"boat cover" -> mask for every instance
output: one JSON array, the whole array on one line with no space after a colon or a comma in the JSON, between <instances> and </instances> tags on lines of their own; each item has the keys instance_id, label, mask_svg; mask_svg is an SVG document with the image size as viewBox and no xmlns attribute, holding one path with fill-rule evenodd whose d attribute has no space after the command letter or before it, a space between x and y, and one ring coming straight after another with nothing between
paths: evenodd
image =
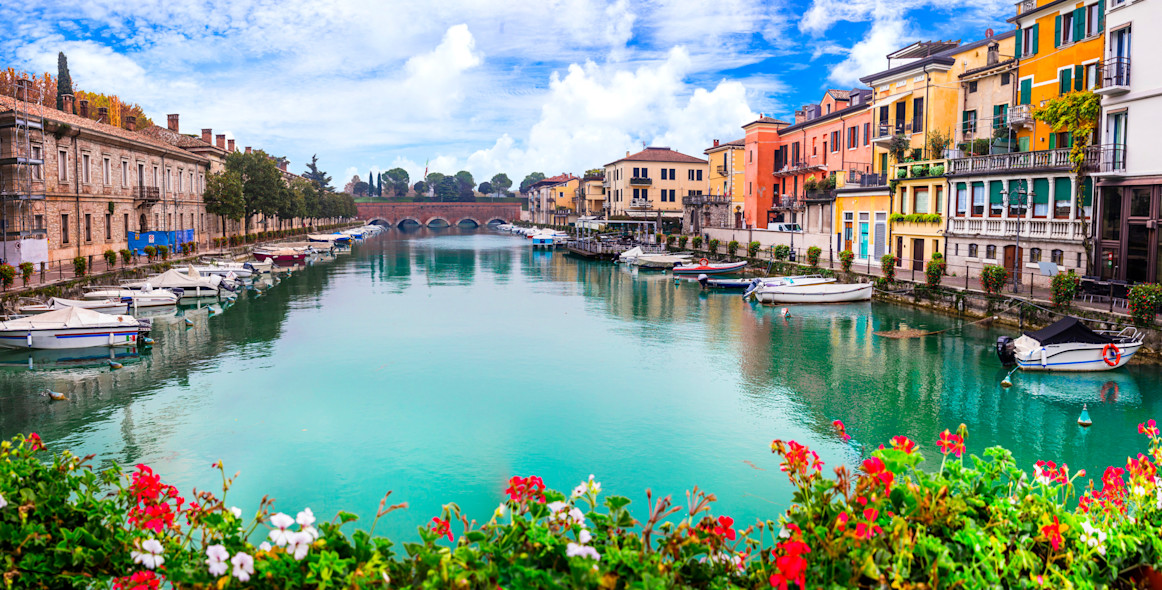
<instances>
[{"instance_id":1,"label":"boat cover","mask_svg":"<svg viewBox=\"0 0 1162 590\"><path fill-rule=\"evenodd\" d=\"M1037 341L1043 346L1054 344L1077 343L1104 344L1114 342L1111 338L1094 332L1075 317L1067 316L1057 322L1038 331L1023 333L1027 336Z\"/></svg>"},{"instance_id":2,"label":"boat cover","mask_svg":"<svg viewBox=\"0 0 1162 590\"><path fill-rule=\"evenodd\" d=\"M177 269L171 269L161 274L150 278L146 282L153 287L169 289L174 288L194 288L200 286L208 288L214 288L217 284L213 281L199 276L196 270L187 272L183 272Z\"/></svg>"},{"instance_id":3,"label":"boat cover","mask_svg":"<svg viewBox=\"0 0 1162 590\"><path fill-rule=\"evenodd\" d=\"M24 318L20 318L0 323L0 329L7 330L29 330L120 326L137 328L138 323L136 319L128 315L110 315L78 307L69 307L62 309Z\"/></svg>"}]
</instances>

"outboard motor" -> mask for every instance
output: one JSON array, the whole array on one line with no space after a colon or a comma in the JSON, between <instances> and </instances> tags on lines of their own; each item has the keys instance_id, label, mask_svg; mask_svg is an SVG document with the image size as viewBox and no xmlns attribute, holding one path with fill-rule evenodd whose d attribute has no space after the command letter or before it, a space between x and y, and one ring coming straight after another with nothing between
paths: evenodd
<instances>
[{"instance_id":1,"label":"outboard motor","mask_svg":"<svg viewBox=\"0 0 1162 590\"><path fill-rule=\"evenodd\" d=\"M1015 346L1013 338L1006 336L1002 336L997 338L996 347L996 353L1003 366L1010 366L1016 364L1015 351Z\"/></svg>"},{"instance_id":2,"label":"outboard motor","mask_svg":"<svg viewBox=\"0 0 1162 590\"><path fill-rule=\"evenodd\" d=\"M704 289L708 288L708 283L709 277L705 274L699 274L697 279L702 288Z\"/></svg>"},{"instance_id":3,"label":"outboard motor","mask_svg":"<svg viewBox=\"0 0 1162 590\"><path fill-rule=\"evenodd\" d=\"M744 300L750 297L751 294L762 285L762 281L760 278L756 278L751 281L750 286L746 290L742 296Z\"/></svg>"}]
</instances>

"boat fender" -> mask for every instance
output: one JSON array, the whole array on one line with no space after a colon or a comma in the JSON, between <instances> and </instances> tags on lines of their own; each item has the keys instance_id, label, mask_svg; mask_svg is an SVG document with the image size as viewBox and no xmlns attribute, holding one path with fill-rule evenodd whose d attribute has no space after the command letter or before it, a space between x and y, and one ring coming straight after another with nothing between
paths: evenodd
<instances>
[{"instance_id":1,"label":"boat fender","mask_svg":"<svg viewBox=\"0 0 1162 590\"><path fill-rule=\"evenodd\" d=\"M1040 363L1042 367L1047 367L1047 351L1043 346L1040 351Z\"/></svg>"},{"instance_id":2,"label":"boat fender","mask_svg":"<svg viewBox=\"0 0 1162 590\"><path fill-rule=\"evenodd\" d=\"M47 396L54 401L64 401L68 399L66 395L60 392L53 391L51 390L47 390Z\"/></svg>"},{"instance_id":3,"label":"boat fender","mask_svg":"<svg viewBox=\"0 0 1162 590\"><path fill-rule=\"evenodd\" d=\"M26 338L26 343L28 348L32 348L33 344L33 340L31 331L29 331Z\"/></svg>"},{"instance_id":4,"label":"boat fender","mask_svg":"<svg viewBox=\"0 0 1162 590\"><path fill-rule=\"evenodd\" d=\"M1102 349L1102 358L1106 364L1112 367L1116 367L1120 363L1121 357L1121 352L1114 343L1109 343Z\"/></svg>"},{"instance_id":5,"label":"boat fender","mask_svg":"<svg viewBox=\"0 0 1162 590\"><path fill-rule=\"evenodd\" d=\"M191 319L187 318L185 318L184 321L187 326L192 326L195 324L194 323Z\"/></svg>"},{"instance_id":6,"label":"boat fender","mask_svg":"<svg viewBox=\"0 0 1162 590\"><path fill-rule=\"evenodd\" d=\"M123 365L120 363L109 359L108 363L109 367L113 370L115 370L123 368Z\"/></svg>"}]
</instances>

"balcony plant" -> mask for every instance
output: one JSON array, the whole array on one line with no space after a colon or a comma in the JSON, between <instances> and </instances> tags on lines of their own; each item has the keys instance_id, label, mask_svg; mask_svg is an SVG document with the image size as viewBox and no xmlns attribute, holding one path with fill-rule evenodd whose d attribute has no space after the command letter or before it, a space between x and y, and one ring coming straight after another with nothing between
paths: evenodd
<instances>
[{"instance_id":1,"label":"balcony plant","mask_svg":"<svg viewBox=\"0 0 1162 590\"><path fill-rule=\"evenodd\" d=\"M16 270L11 264L4 263L0 265L0 283L5 291L14 283L16 272Z\"/></svg>"},{"instance_id":2,"label":"balcony plant","mask_svg":"<svg viewBox=\"0 0 1162 590\"><path fill-rule=\"evenodd\" d=\"M756 241L751 241L747 247L747 253L749 258L754 258L756 257L761 246L760 242Z\"/></svg>"},{"instance_id":3,"label":"balcony plant","mask_svg":"<svg viewBox=\"0 0 1162 590\"><path fill-rule=\"evenodd\" d=\"M942 280L942 277L947 274L947 265L941 253L934 253L931 259L926 263L925 272L926 283L928 287L933 288L938 287Z\"/></svg>"},{"instance_id":4,"label":"balcony plant","mask_svg":"<svg viewBox=\"0 0 1162 590\"><path fill-rule=\"evenodd\" d=\"M696 250L701 248L703 240L702 236L694 236L692 239L692 248Z\"/></svg>"},{"instance_id":5,"label":"balcony plant","mask_svg":"<svg viewBox=\"0 0 1162 590\"><path fill-rule=\"evenodd\" d=\"M734 258L739 247L739 242L736 240L730 240L727 245L727 252L730 258Z\"/></svg>"},{"instance_id":6,"label":"balcony plant","mask_svg":"<svg viewBox=\"0 0 1162 590\"><path fill-rule=\"evenodd\" d=\"M129 264L131 260L133 255L132 251L126 248L122 248L119 252L123 267Z\"/></svg>"},{"instance_id":7,"label":"balcony plant","mask_svg":"<svg viewBox=\"0 0 1162 590\"><path fill-rule=\"evenodd\" d=\"M981 271L980 280L983 289L989 294L994 295L999 294L1009 279L1010 272L1004 266L996 265L985 265Z\"/></svg>"},{"instance_id":8,"label":"balcony plant","mask_svg":"<svg viewBox=\"0 0 1162 590\"><path fill-rule=\"evenodd\" d=\"M819 181L813 176L809 176L804 182L804 190L807 192L816 192L819 188Z\"/></svg>"},{"instance_id":9,"label":"balcony plant","mask_svg":"<svg viewBox=\"0 0 1162 590\"><path fill-rule=\"evenodd\" d=\"M881 258L881 269L884 280L889 284L895 283L895 271L898 258L893 254L888 254L884 254Z\"/></svg>"},{"instance_id":10,"label":"balcony plant","mask_svg":"<svg viewBox=\"0 0 1162 590\"><path fill-rule=\"evenodd\" d=\"M712 254L717 254L720 243L718 239L711 238L708 242L708 251Z\"/></svg>"},{"instance_id":11,"label":"balcony plant","mask_svg":"<svg viewBox=\"0 0 1162 590\"><path fill-rule=\"evenodd\" d=\"M1162 284L1139 283L1134 285L1130 288L1127 297L1130 314L1134 324L1140 326L1150 326L1154 325L1157 312L1162 303Z\"/></svg>"},{"instance_id":12,"label":"balcony plant","mask_svg":"<svg viewBox=\"0 0 1162 590\"><path fill-rule=\"evenodd\" d=\"M21 273L22 282L24 286L27 286L34 272L34 266L32 262L22 262L19 266Z\"/></svg>"},{"instance_id":13,"label":"balcony plant","mask_svg":"<svg viewBox=\"0 0 1162 590\"><path fill-rule=\"evenodd\" d=\"M900 168L897 170L896 177L898 179L904 179L908 177L908 170L905 168Z\"/></svg>"},{"instance_id":14,"label":"balcony plant","mask_svg":"<svg viewBox=\"0 0 1162 590\"><path fill-rule=\"evenodd\" d=\"M678 238L678 244L679 250L685 250L689 237L685 235L680 235Z\"/></svg>"},{"instance_id":15,"label":"balcony plant","mask_svg":"<svg viewBox=\"0 0 1162 590\"><path fill-rule=\"evenodd\" d=\"M1054 276L1051 281L1051 294L1054 307L1068 309L1080 288L1080 278L1072 269L1065 273L1059 273Z\"/></svg>"},{"instance_id":16,"label":"balcony plant","mask_svg":"<svg viewBox=\"0 0 1162 590\"><path fill-rule=\"evenodd\" d=\"M665 243L667 250L673 249L678 237L672 234L666 236Z\"/></svg>"},{"instance_id":17,"label":"balcony plant","mask_svg":"<svg viewBox=\"0 0 1162 590\"><path fill-rule=\"evenodd\" d=\"M87 262L85 256L77 256L73 258L74 272L75 277L81 277L85 276L87 268Z\"/></svg>"},{"instance_id":18,"label":"balcony plant","mask_svg":"<svg viewBox=\"0 0 1162 590\"><path fill-rule=\"evenodd\" d=\"M952 143L952 138L950 133L941 129L933 129L929 131L927 145L930 159L937 159L945 157L945 151Z\"/></svg>"},{"instance_id":19,"label":"balcony plant","mask_svg":"<svg viewBox=\"0 0 1162 590\"><path fill-rule=\"evenodd\" d=\"M807 249L807 260L808 264L812 267L818 267L818 265L822 251L820 247L816 246L812 246Z\"/></svg>"},{"instance_id":20,"label":"balcony plant","mask_svg":"<svg viewBox=\"0 0 1162 590\"><path fill-rule=\"evenodd\" d=\"M103 254L103 256L107 264L107 269L112 269L116 263L117 259L117 252L111 249L107 249Z\"/></svg>"},{"instance_id":21,"label":"balcony plant","mask_svg":"<svg viewBox=\"0 0 1162 590\"><path fill-rule=\"evenodd\" d=\"M906 217L903 213L895 212L889 216L889 221L894 222L901 222L905 221Z\"/></svg>"},{"instance_id":22,"label":"balcony plant","mask_svg":"<svg viewBox=\"0 0 1162 590\"><path fill-rule=\"evenodd\" d=\"M943 176L945 172L946 168L944 164L935 164L930 167L929 174L931 176Z\"/></svg>"},{"instance_id":23,"label":"balcony plant","mask_svg":"<svg viewBox=\"0 0 1162 590\"><path fill-rule=\"evenodd\" d=\"M852 265L854 261L855 257L854 253L850 250L843 250L838 254L841 264L842 271L846 273L851 271Z\"/></svg>"},{"instance_id":24,"label":"balcony plant","mask_svg":"<svg viewBox=\"0 0 1162 590\"><path fill-rule=\"evenodd\" d=\"M835 173L830 173L825 177L820 184L820 188L827 191L835 189L837 184L837 181Z\"/></svg>"}]
</instances>

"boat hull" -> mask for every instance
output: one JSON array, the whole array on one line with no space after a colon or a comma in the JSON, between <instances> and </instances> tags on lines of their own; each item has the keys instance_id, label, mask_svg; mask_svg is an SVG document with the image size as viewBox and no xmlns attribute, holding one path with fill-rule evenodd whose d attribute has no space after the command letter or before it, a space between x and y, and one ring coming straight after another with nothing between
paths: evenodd
<instances>
[{"instance_id":1,"label":"boat hull","mask_svg":"<svg viewBox=\"0 0 1162 590\"><path fill-rule=\"evenodd\" d=\"M1087 372L1112 370L1126 365L1141 346L1141 342L1117 345L1122 354L1114 365L1107 364L1102 357L1104 345L1079 343L1049 345L1026 351L1019 351L1016 355L1017 365L1024 371Z\"/></svg>"},{"instance_id":2,"label":"boat hull","mask_svg":"<svg viewBox=\"0 0 1162 590\"><path fill-rule=\"evenodd\" d=\"M696 276L701 274L712 275L732 274L742 271L746 266L747 262L740 262L736 263L718 264L690 266L674 266L673 273L680 276Z\"/></svg>"},{"instance_id":3,"label":"boat hull","mask_svg":"<svg viewBox=\"0 0 1162 590\"><path fill-rule=\"evenodd\" d=\"M768 288L756 292L757 299L762 303L779 304L789 303L805 304L828 303L843 303L865 301L871 300L873 285L869 283L865 284L849 284L825 283L825 284Z\"/></svg>"},{"instance_id":4,"label":"boat hull","mask_svg":"<svg viewBox=\"0 0 1162 590\"><path fill-rule=\"evenodd\" d=\"M16 349L69 349L108 346L136 346L139 333L138 327L112 326L110 327L64 328L33 330L0 330L0 347Z\"/></svg>"},{"instance_id":5,"label":"boat hull","mask_svg":"<svg viewBox=\"0 0 1162 590\"><path fill-rule=\"evenodd\" d=\"M269 254L261 252L254 252L255 259L261 262L269 260L276 264L286 266L302 263L305 260L307 255L305 253L293 254Z\"/></svg>"}]
</instances>

